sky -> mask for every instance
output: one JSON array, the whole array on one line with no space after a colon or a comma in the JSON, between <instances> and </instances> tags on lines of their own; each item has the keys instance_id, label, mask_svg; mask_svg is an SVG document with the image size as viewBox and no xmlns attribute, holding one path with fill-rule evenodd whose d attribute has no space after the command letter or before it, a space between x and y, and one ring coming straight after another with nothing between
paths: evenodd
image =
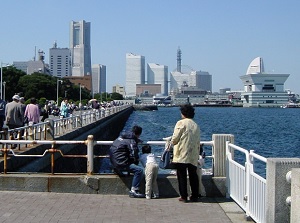
<instances>
[{"instance_id":1,"label":"sky","mask_svg":"<svg viewBox=\"0 0 300 223\"><path fill-rule=\"evenodd\" d=\"M117 84L125 86L126 60L126 53L132 53L145 56L146 63L155 63L168 66L169 73L176 69L177 50L179 46L182 52L182 64L184 68L209 72L212 76L213 90L218 92L220 88L230 88L234 90L243 90L243 84L239 77L245 75L250 62L257 57L263 57L265 72L291 74L285 83L285 88L300 94L300 12L300 0L247 0L116 0L53 0L49 1L31 0L2 0L0 14L1 27L0 32L0 61L11 64L15 61L31 61L35 54L35 48L45 51L45 62L49 64L49 49L53 47L54 40L60 48L69 47L69 30L70 22L84 20L91 23L91 40L92 64L102 64L106 66L107 84L107 91L112 92L112 86Z\"/></svg>"}]
</instances>

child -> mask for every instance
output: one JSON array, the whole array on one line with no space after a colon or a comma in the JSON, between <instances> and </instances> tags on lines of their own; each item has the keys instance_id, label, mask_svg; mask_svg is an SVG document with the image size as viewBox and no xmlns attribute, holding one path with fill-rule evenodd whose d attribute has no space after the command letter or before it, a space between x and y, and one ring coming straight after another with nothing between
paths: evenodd
<instances>
[{"instance_id":1,"label":"child","mask_svg":"<svg viewBox=\"0 0 300 223\"><path fill-rule=\"evenodd\" d=\"M145 181L146 179L145 191L146 199L151 199L152 192L153 192L153 196L152 198L159 198L159 193L158 189L157 180L158 171L159 167L155 159L155 157L153 153L151 153L151 146L147 145L146 145L142 147L142 153L140 156L140 160L142 164L145 168Z\"/></svg>"}]
</instances>

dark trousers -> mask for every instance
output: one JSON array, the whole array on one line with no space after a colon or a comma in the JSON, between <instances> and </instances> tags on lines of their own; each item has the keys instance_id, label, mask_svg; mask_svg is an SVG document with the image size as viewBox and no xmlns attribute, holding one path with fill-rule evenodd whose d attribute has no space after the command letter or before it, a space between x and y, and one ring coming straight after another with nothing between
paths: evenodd
<instances>
[{"instance_id":1,"label":"dark trousers","mask_svg":"<svg viewBox=\"0 0 300 223\"><path fill-rule=\"evenodd\" d=\"M179 192L181 197L185 199L187 199L188 195L187 188L187 172L188 170L189 177L189 181L191 189L191 197L194 198L198 198L199 194L199 184L197 172L197 167L191 164L187 163L176 163L177 172L177 176L179 187Z\"/></svg>"},{"instance_id":2,"label":"dark trousers","mask_svg":"<svg viewBox=\"0 0 300 223\"><path fill-rule=\"evenodd\" d=\"M5 116L0 115L0 130L1 132L4 124Z\"/></svg>"}]
</instances>

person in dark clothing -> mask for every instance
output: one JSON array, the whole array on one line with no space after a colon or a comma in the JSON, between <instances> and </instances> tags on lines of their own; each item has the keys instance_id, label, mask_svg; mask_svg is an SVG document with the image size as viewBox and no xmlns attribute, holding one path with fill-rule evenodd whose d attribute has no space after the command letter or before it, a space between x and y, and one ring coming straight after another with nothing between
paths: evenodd
<instances>
[{"instance_id":1,"label":"person in dark clothing","mask_svg":"<svg viewBox=\"0 0 300 223\"><path fill-rule=\"evenodd\" d=\"M0 130L1 132L4 124L5 118L5 112L6 102L4 100L0 99Z\"/></svg>"},{"instance_id":2,"label":"person in dark clothing","mask_svg":"<svg viewBox=\"0 0 300 223\"><path fill-rule=\"evenodd\" d=\"M110 149L110 158L111 162L115 169L121 169L126 170L135 175L133 177L131 189L128 195L133 198L144 198L146 194L140 194L139 189L140 183L143 177L144 172L142 167L138 166L139 160L139 149L137 145L142 140L138 140L142 132L142 128L139 126L134 126L131 132L126 132L120 135L113 143Z\"/></svg>"}]
</instances>

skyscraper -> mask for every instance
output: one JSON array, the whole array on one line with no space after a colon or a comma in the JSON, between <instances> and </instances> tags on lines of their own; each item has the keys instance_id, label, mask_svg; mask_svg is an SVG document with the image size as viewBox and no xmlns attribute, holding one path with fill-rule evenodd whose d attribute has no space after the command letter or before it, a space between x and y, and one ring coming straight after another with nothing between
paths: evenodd
<instances>
[{"instance_id":1,"label":"skyscraper","mask_svg":"<svg viewBox=\"0 0 300 223\"><path fill-rule=\"evenodd\" d=\"M57 47L57 43L55 42L52 48L50 48L49 52L49 56L50 72L52 76L60 77L60 78L68 76L70 76L71 70L71 61L70 52L69 48L59 48Z\"/></svg>"},{"instance_id":2,"label":"skyscraper","mask_svg":"<svg viewBox=\"0 0 300 223\"><path fill-rule=\"evenodd\" d=\"M165 95L166 97L168 94L168 66L158 64L154 63L148 63L147 66L147 84L161 84L161 94Z\"/></svg>"},{"instance_id":3,"label":"skyscraper","mask_svg":"<svg viewBox=\"0 0 300 223\"><path fill-rule=\"evenodd\" d=\"M72 72L72 76L78 76L91 75L91 55L90 32L90 26L91 28L90 22L86 22L84 20L77 22L71 21L70 26L70 42L71 60Z\"/></svg>"},{"instance_id":4,"label":"skyscraper","mask_svg":"<svg viewBox=\"0 0 300 223\"><path fill-rule=\"evenodd\" d=\"M106 67L105 65L97 64L93 64L92 67L92 91L93 95L97 93L101 93L106 92Z\"/></svg>"},{"instance_id":5,"label":"skyscraper","mask_svg":"<svg viewBox=\"0 0 300 223\"><path fill-rule=\"evenodd\" d=\"M129 97L136 96L136 84L145 84L145 57L140 55L136 55L132 53L127 53L126 56L126 83L125 88L126 96Z\"/></svg>"}]
</instances>

